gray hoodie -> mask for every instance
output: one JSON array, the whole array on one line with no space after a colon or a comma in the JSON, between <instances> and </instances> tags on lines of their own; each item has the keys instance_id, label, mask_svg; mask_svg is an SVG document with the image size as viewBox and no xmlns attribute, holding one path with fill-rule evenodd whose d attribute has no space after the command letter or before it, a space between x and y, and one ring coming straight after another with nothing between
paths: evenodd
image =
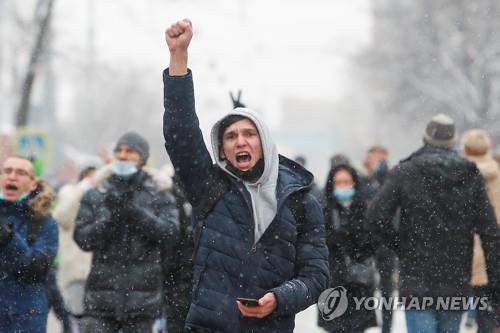
<instances>
[{"instance_id":1,"label":"gray hoodie","mask_svg":"<svg viewBox=\"0 0 500 333\"><path fill-rule=\"evenodd\" d=\"M273 220L276 215L277 207L276 189L278 176L279 162L278 154L276 146L271 138L269 130L265 124L261 120L259 115L252 110L247 108L236 108L214 124L211 133L212 148L217 165L226 172L233 177L239 179L237 176L232 173L226 168L228 162L220 159L218 133L221 122L226 118L233 115L239 115L247 118L253 121L259 132L264 160L264 170L261 176L255 183L243 182L251 196L255 228L255 232L254 245L259 240Z\"/></svg>"}]
</instances>

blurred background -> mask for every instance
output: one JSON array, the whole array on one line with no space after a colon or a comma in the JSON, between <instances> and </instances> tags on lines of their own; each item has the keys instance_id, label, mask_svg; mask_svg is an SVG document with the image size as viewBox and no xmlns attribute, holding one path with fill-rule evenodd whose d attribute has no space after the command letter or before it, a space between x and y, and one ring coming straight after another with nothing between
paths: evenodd
<instances>
[{"instance_id":1,"label":"blurred background","mask_svg":"<svg viewBox=\"0 0 500 333\"><path fill-rule=\"evenodd\" d=\"M233 107L228 93L242 90L241 102L265 115L281 153L293 157L300 154L307 158L307 165L322 185L328 171L330 155L343 152L357 164L372 144L381 144L389 148L391 161L395 163L420 145L425 123L436 113L445 112L454 118L460 131L473 127L487 128L496 144L500 139L499 113L500 106L500 3L496 0L349 0L264 0L119 0L0 0L0 159L11 152L37 157L43 161L44 175L57 184L67 182L83 167L97 160L99 151L109 151L120 134L132 129L146 136L152 145L152 165L159 166L167 162L162 135L162 71L168 64L169 58L164 36L165 27L186 16L193 21L195 34L190 51L190 65L194 74L198 113L207 143L210 126Z\"/></svg>"}]
</instances>

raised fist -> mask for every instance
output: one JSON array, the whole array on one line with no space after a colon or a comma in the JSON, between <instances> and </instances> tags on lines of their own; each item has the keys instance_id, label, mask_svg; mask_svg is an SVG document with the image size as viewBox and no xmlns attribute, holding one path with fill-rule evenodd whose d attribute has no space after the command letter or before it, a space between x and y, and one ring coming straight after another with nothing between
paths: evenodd
<instances>
[{"instance_id":1,"label":"raised fist","mask_svg":"<svg viewBox=\"0 0 500 333\"><path fill-rule=\"evenodd\" d=\"M193 34L191 21L188 19L184 19L171 25L165 32L165 38L169 49L171 53L186 52L190 43Z\"/></svg>"}]
</instances>

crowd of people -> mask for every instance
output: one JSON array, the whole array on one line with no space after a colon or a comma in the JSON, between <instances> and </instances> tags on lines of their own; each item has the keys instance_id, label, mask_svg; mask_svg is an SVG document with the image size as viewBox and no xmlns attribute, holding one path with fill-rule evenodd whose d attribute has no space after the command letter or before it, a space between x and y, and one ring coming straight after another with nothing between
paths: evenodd
<instances>
[{"instance_id":1,"label":"crowd of people","mask_svg":"<svg viewBox=\"0 0 500 333\"><path fill-rule=\"evenodd\" d=\"M406 326L409 333L456 333L465 314L466 325L477 326L478 333L491 333L499 330L500 264L499 258L500 166L493 158L489 135L481 129L468 130L460 141L453 120L442 113L432 118L423 132L423 146L390 169L388 149L377 144L369 149L359 171L346 154L333 155L325 186L316 185L302 155L292 160L280 155L268 128L258 114L233 98L235 108L214 124L211 132L212 156L203 139L194 102L193 74L188 67L188 50L193 33L189 19L171 24L165 35L170 54L170 65L164 72L164 128L165 147L173 167L158 170L148 165L150 145L137 131L126 132L116 141L111 162L83 168L77 182L64 185L56 193L37 174L30 158L10 155L2 165L0 183L0 332L46 332L48 311L52 308L62 325L63 332L152 332L293 332L296 314L317 302L323 291L342 285L351 297L390 297L396 295L407 298L486 297L488 306L480 310L405 309ZM382 309L381 321L373 308L358 308L350 301L343 315L329 321L319 314L317 324L328 332L360 332L380 324L383 333L392 331L392 309Z\"/></svg>"}]
</instances>

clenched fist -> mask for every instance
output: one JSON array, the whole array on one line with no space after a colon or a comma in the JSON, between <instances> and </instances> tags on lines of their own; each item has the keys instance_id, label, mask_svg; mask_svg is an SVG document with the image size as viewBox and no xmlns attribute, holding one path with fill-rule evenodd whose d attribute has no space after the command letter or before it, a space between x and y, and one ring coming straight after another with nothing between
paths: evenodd
<instances>
[{"instance_id":1,"label":"clenched fist","mask_svg":"<svg viewBox=\"0 0 500 333\"><path fill-rule=\"evenodd\" d=\"M165 32L165 37L170 53L170 59L169 74L172 76L185 75L187 71L188 48L193 35L192 24L189 19L184 19L171 25Z\"/></svg>"}]
</instances>

